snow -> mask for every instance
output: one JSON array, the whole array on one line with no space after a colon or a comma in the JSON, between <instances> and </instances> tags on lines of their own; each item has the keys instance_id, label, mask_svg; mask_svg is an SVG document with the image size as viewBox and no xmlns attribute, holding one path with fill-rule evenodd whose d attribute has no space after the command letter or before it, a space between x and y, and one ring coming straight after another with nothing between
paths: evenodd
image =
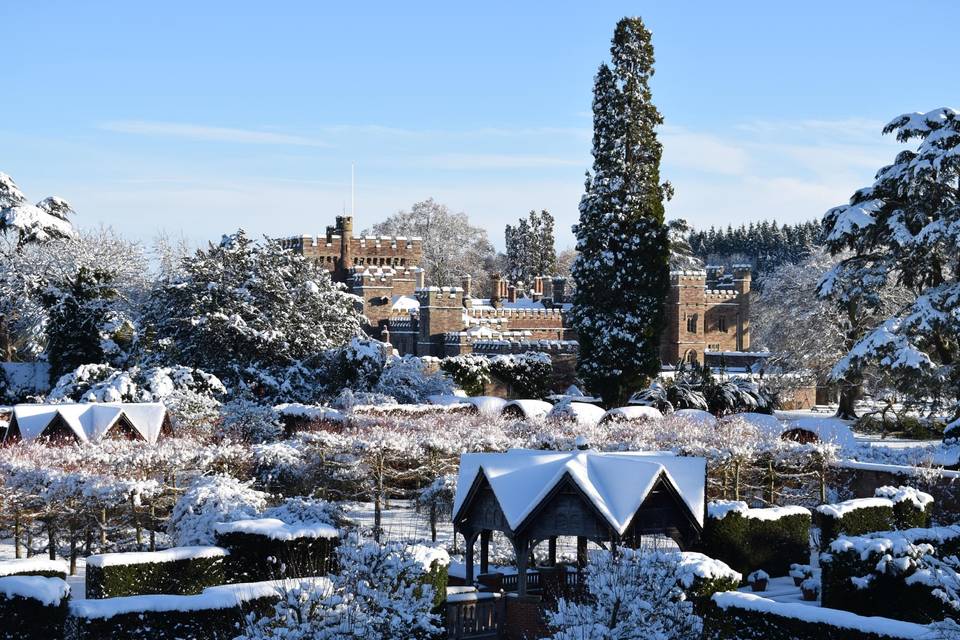
<instances>
[{"instance_id":1,"label":"snow","mask_svg":"<svg viewBox=\"0 0 960 640\"><path fill-rule=\"evenodd\" d=\"M722 609L735 608L792 618L812 623L819 623L841 628L851 629L866 633L873 633L883 637L903 639L930 639L932 629L923 625L885 618L860 616L849 612L794 603L781 603L750 593L730 591L714 594L711 599Z\"/></svg>"},{"instance_id":2,"label":"snow","mask_svg":"<svg viewBox=\"0 0 960 640\"><path fill-rule=\"evenodd\" d=\"M414 296L399 295L394 297L393 295L391 311L401 313L410 313L419 311L420 305L419 300Z\"/></svg>"},{"instance_id":3,"label":"snow","mask_svg":"<svg viewBox=\"0 0 960 640\"><path fill-rule=\"evenodd\" d=\"M63 579L34 576L9 576L0 578L0 593L7 598L19 597L32 599L40 601L44 606L59 606L61 601L69 596L70 588Z\"/></svg>"},{"instance_id":4,"label":"snow","mask_svg":"<svg viewBox=\"0 0 960 640\"><path fill-rule=\"evenodd\" d=\"M304 538L319 538L330 539L339 537L339 533L336 527L328 524L314 524L296 523L288 524L276 518L261 518L257 519L246 519L216 524L214 528L217 534L240 533L264 536L273 540L288 541Z\"/></svg>"},{"instance_id":5,"label":"snow","mask_svg":"<svg viewBox=\"0 0 960 640\"><path fill-rule=\"evenodd\" d=\"M707 580L720 579L724 578L731 579L739 583L742 579L742 575L731 568L725 563L697 552L680 552L680 558L681 584L686 588L690 588L696 578Z\"/></svg>"},{"instance_id":6,"label":"snow","mask_svg":"<svg viewBox=\"0 0 960 640\"><path fill-rule=\"evenodd\" d=\"M653 407L637 405L621 407L611 409L605 413L601 421L614 420L636 421L641 420L659 420L663 418L663 414L657 409Z\"/></svg>"},{"instance_id":7,"label":"snow","mask_svg":"<svg viewBox=\"0 0 960 640\"><path fill-rule=\"evenodd\" d=\"M717 418L708 412L698 409L681 409L674 412L673 416L687 420L695 424L707 427L713 427L717 426L718 422Z\"/></svg>"},{"instance_id":8,"label":"snow","mask_svg":"<svg viewBox=\"0 0 960 640\"><path fill-rule=\"evenodd\" d=\"M810 511L802 506L794 505L764 508L750 508L746 502L721 500L708 503L707 508L709 517L715 519L722 519L730 513L735 512L746 518L768 521L774 521L784 517L799 515L811 516Z\"/></svg>"},{"instance_id":9,"label":"snow","mask_svg":"<svg viewBox=\"0 0 960 640\"><path fill-rule=\"evenodd\" d=\"M915 488L902 486L898 487L888 486L884 486L875 490L875 496L890 499L893 503L910 502L919 509L924 509L934 501L933 495L920 491Z\"/></svg>"},{"instance_id":10,"label":"snow","mask_svg":"<svg viewBox=\"0 0 960 640\"><path fill-rule=\"evenodd\" d=\"M119 566L173 562L194 559L224 557L230 555L228 550L214 546L183 546L152 552L128 552L97 554L88 556L86 562L88 566L101 567Z\"/></svg>"},{"instance_id":11,"label":"snow","mask_svg":"<svg viewBox=\"0 0 960 640\"><path fill-rule=\"evenodd\" d=\"M490 396L473 396L475 397L461 398L461 400L473 405L481 415L495 416L499 416L504 408L507 404L506 400L502 398Z\"/></svg>"},{"instance_id":12,"label":"snow","mask_svg":"<svg viewBox=\"0 0 960 640\"><path fill-rule=\"evenodd\" d=\"M705 480L705 460L701 458L686 458L646 452L619 452L609 453L594 451L554 452L515 449L502 453L470 453L462 454L454 508L455 514L459 511L471 486L480 473L485 474L511 528L515 530L556 484L569 475L613 528L621 534L627 530L635 513L662 475L674 485L698 522L703 524Z\"/></svg>"},{"instance_id":13,"label":"snow","mask_svg":"<svg viewBox=\"0 0 960 640\"><path fill-rule=\"evenodd\" d=\"M49 389L49 362L2 362L0 367L10 390L14 396L46 393Z\"/></svg>"},{"instance_id":14,"label":"snow","mask_svg":"<svg viewBox=\"0 0 960 640\"><path fill-rule=\"evenodd\" d=\"M336 422L343 422L345 419L342 413L330 407L315 405L309 405L298 403L282 403L273 407L279 415L284 416L295 417L313 421L318 421L322 420Z\"/></svg>"},{"instance_id":15,"label":"snow","mask_svg":"<svg viewBox=\"0 0 960 640\"><path fill-rule=\"evenodd\" d=\"M564 420L572 422L578 425L590 427L595 426L602 420L606 413L603 408L596 405L582 402L563 402L556 405L547 413L546 418L553 420Z\"/></svg>"},{"instance_id":16,"label":"snow","mask_svg":"<svg viewBox=\"0 0 960 640\"><path fill-rule=\"evenodd\" d=\"M783 431L801 430L809 432L817 436L820 441L826 443L832 443L842 447L851 447L856 446L856 440L849 424L845 421L832 415L815 415L808 412L778 412L778 417L784 420Z\"/></svg>"},{"instance_id":17,"label":"snow","mask_svg":"<svg viewBox=\"0 0 960 640\"><path fill-rule=\"evenodd\" d=\"M849 500L835 504L826 504L818 506L816 509L818 513L839 519L852 512L858 509L881 507L892 508L893 503L890 499L879 497L863 498Z\"/></svg>"},{"instance_id":18,"label":"snow","mask_svg":"<svg viewBox=\"0 0 960 640\"><path fill-rule=\"evenodd\" d=\"M531 420L542 420L553 409L553 405L543 400L512 400L503 406L503 411L505 411L510 407L517 407L526 419Z\"/></svg>"},{"instance_id":19,"label":"snow","mask_svg":"<svg viewBox=\"0 0 960 640\"><path fill-rule=\"evenodd\" d=\"M437 562L439 566L448 567L450 564L450 557L447 551L441 547L424 544L408 545L407 552L411 554L415 560L421 564L425 571L429 571L433 563Z\"/></svg>"},{"instance_id":20,"label":"snow","mask_svg":"<svg viewBox=\"0 0 960 640\"><path fill-rule=\"evenodd\" d=\"M19 575L28 573L45 572L54 572L61 573L65 575L69 573L68 566L66 562L59 560L50 560L46 558L37 556L30 558L20 559L0 560L0 577L4 576Z\"/></svg>"}]
</instances>

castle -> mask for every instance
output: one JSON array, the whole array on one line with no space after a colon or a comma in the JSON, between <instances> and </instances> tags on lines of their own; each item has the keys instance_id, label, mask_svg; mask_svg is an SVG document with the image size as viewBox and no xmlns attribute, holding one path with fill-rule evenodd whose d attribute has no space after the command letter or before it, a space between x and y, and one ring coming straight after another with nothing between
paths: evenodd
<instances>
[{"instance_id":1,"label":"castle","mask_svg":"<svg viewBox=\"0 0 960 640\"><path fill-rule=\"evenodd\" d=\"M424 287L424 271L420 266L423 254L422 239L413 237L380 236L354 237L352 217L340 215L323 236L300 236L282 240L283 246L322 263L335 281L344 283L361 301L371 336L391 343L400 354L443 357L473 352L492 354L541 350L555 354L576 354L576 336L565 320L570 304L565 277L537 277L528 296L522 295L521 288L494 274L489 292L474 291L471 276L463 276L459 287ZM747 360L750 344L749 299L751 276L749 265L736 265L729 274L721 267L708 267L703 271L672 271L670 293L666 303L666 327L661 340L661 360L667 367L682 360L715 363L719 358L735 366L738 359Z\"/></svg>"}]
</instances>

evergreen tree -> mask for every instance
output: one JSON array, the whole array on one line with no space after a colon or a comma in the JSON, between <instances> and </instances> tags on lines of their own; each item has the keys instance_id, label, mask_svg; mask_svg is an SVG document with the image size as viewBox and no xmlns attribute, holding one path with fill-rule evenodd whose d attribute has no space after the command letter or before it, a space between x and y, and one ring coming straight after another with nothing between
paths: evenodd
<instances>
[{"instance_id":1,"label":"evergreen tree","mask_svg":"<svg viewBox=\"0 0 960 640\"><path fill-rule=\"evenodd\" d=\"M115 274L105 269L81 267L74 276L65 281L48 285L40 298L47 310L48 318L45 329L47 338L47 353L51 368L51 382L55 382L62 375L84 364L102 363L105 358L103 343L105 330L111 319L111 301L118 295L114 283Z\"/></svg>"},{"instance_id":2,"label":"evergreen tree","mask_svg":"<svg viewBox=\"0 0 960 640\"><path fill-rule=\"evenodd\" d=\"M551 276L557 274L557 255L555 246L554 225L554 217L546 209L539 212L531 210L526 218L521 218L516 226L505 225L506 254L508 266L507 278L515 282L524 282L528 287L536 276Z\"/></svg>"},{"instance_id":3,"label":"evergreen tree","mask_svg":"<svg viewBox=\"0 0 960 640\"><path fill-rule=\"evenodd\" d=\"M572 269L576 287L571 319L580 343L578 372L591 390L601 395L608 406L622 403L660 372L659 342L664 323L664 303L669 291L669 244L663 202L671 194L669 185L660 183L659 167L662 149L654 130L663 118L651 101L649 81L653 73L654 56L651 35L639 18L625 18L618 23L611 48L612 65L601 64L595 80L594 101L593 172L588 174L580 208L580 222L574 227L579 255Z\"/></svg>"}]
</instances>

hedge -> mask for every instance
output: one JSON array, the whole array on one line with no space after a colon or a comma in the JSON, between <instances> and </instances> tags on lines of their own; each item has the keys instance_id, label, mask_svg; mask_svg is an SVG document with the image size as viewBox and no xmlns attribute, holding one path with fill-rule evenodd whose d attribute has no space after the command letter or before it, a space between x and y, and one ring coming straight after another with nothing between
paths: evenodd
<instances>
[{"instance_id":1,"label":"hedge","mask_svg":"<svg viewBox=\"0 0 960 640\"><path fill-rule=\"evenodd\" d=\"M897 530L915 528L924 528L929 526L930 516L927 507L934 499L929 495L908 487L882 487L876 490L876 497L850 500L836 504L828 504L817 507L817 512L823 546L842 535L855 536L880 531Z\"/></svg>"},{"instance_id":2,"label":"hedge","mask_svg":"<svg viewBox=\"0 0 960 640\"><path fill-rule=\"evenodd\" d=\"M69 588L63 579L56 577L28 576L19 575L0 578L0 640L51 640L63 637L68 608Z\"/></svg>"},{"instance_id":3,"label":"hedge","mask_svg":"<svg viewBox=\"0 0 960 640\"><path fill-rule=\"evenodd\" d=\"M722 561L744 576L760 568L773 576L787 575L791 564L809 562L809 532L811 524L811 512L801 507L778 507L766 509L749 509L744 502L711 502L699 549L708 556Z\"/></svg>"},{"instance_id":4,"label":"hedge","mask_svg":"<svg viewBox=\"0 0 960 640\"><path fill-rule=\"evenodd\" d=\"M681 571L680 586L694 606L695 612L702 616L713 594L736 589L740 584L743 576L723 562L696 552L681 552L680 567Z\"/></svg>"},{"instance_id":5,"label":"hedge","mask_svg":"<svg viewBox=\"0 0 960 640\"><path fill-rule=\"evenodd\" d=\"M71 602L66 637L70 640L101 640L107 638L114 640L232 640L243 630L247 614L253 613L258 616L270 614L281 596L282 590L278 584L269 582L211 587L196 595L146 595Z\"/></svg>"},{"instance_id":6,"label":"hedge","mask_svg":"<svg viewBox=\"0 0 960 640\"><path fill-rule=\"evenodd\" d=\"M156 552L113 553L88 556L85 589L87 599L95 599L154 594L187 595L201 593L205 587L226 583L225 559L229 554L224 548L210 546L178 547Z\"/></svg>"},{"instance_id":7,"label":"hedge","mask_svg":"<svg viewBox=\"0 0 960 640\"><path fill-rule=\"evenodd\" d=\"M446 600L446 592L449 580L448 563L442 563L435 559L430 565L430 569L423 577L422 582L433 587L434 597L434 606L439 607Z\"/></svg>"},{"instance_id":8,"label":"hedge","mask_svg":"<svg viewBox=\"0 0 960 640\"><path fill-rule=\"evenodd\" d=\"M13 559L0 561L0 577L15 576L35 576L65 579L70 571L66 562L59 560L51 560L40 557L35 557L24 559Z\"/></svg>"},{"instance_id":9,"label":"hedge","mask_svg":"<svg viewBox=\"0 0 960 640\"><path fill-rule=\"evenodd\" d=\"M704 618L704 640L869 640L914 639L931 637L931 628L922 625L883 618L859 616L849 612L797 603L780 603L751 594L736 592L715 594Z\"/></svg>"},{"instance_id":10,"label":"hedge","mask_svg":"<svg viewBox=\"0 0 960 640\"><path fill-rule=\"evenodd\" d=\"M335 549L339 542L335 529L329 525L302 526L288 525L274 519L242 520L241 521L216 525L215 534L217 544L229 550L226 567L228 580L232 582L256 582L268 580L328 575L335 567Z\"/></svg>"},{"instance_id":11,"label":"hedge","mask_svg":"<svg viewBox=\"0 0 960 640\"><path fill-rule=\"evenodd\" d=\"M948 609L943 600L933 594L934 587L917 582L906 581L907 574L878 570L878 562L888 554L895 560L888 564L895 565L898 558L907 558L920 551L903 537L841 537L831 543L828 553L821 554L821 601L824 607L841 608L861 615L872 616L880 615L901 620L924 623L939 620L957 613Z\"/></svg>"}]
</instances>

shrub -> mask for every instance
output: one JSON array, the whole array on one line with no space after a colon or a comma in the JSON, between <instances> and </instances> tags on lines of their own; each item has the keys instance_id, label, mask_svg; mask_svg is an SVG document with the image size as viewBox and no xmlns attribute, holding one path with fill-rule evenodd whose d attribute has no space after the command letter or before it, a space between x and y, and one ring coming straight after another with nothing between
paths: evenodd
<instances>
[{"instance_id":1,"label":"shrub","mask_svg":"<svg viewBox=\"0 0 960 640\"><path fill-rule=\"evenodd\" d=\"M156 552L138 553L113 553L88 556L85 582L87 599L94 599L153 594L167 594L188 595L200 593L204 588L225 583L224 561L229 552L219 547L179 547Z\"/></svg>"},{"instance_id":2,"label":"shrub","mask_svg":"<svg viewBox=\"0 0 960 640\"><path fill-rule=\"evenodd\" d=\"M265 614L280 598L278 585L266 583L211 587L196 595L164 595L134 596L101 600L84 600L71 602L67 636L72 640L101 640L106 638L129 640L232 640L242 627L246 614Z\"/></svg>"},{"instance_id":3,"label":"shrub","mask_svg":"<svg viewBox=\"0 0 960 640\"><path fill-rule=\"evenodd\" d=\"M926 527L929 523L928 507L933 503L933 497L910 487L882 487L876 490L874 498L853 499L837 504L828 504L817 507L818 518L821 530L821 539L824 544L836 539L841 535L855 536L880 531Z\"/></svg>"},{"instance_id":4,"label":"shrub","mask_svg":"<svg viewBox=\"0 0 960 640\"><path fill-rule=\"evenodd\" d=\"M866 618L847 612L795 603L779 603L751 594L729 592L713 595L713 603L707 610L704 622L704 640L876 640L911 639L929 637L930 628L924 626L880 618Z\"/></svg>"},{"instance_id":5,"label":"shrub","mask_svg":"<svg viewBox=\"0 0 960 640\"><path fill-rule=\"evenodd\" d=\"M699 615L703 613L713 594L738 588L743 576L723 562L696 552L680 552L680 576L679 585L684 591L687 598L694 604L694 609Z\"/></svg>"},{"instance_id":6,"label":"shrub","mask_svg":"<svg viewBox=\"0 0 960 640\"><path fill-rule=\"evenodd\" d=\"M55 577L25 576L0 577L0 640L49 640L63 637L68 608L69 587L63 579Z\"/></svg>"},{"instance_id":7,"label":"shrub","mask_svg":"<svg viewBox=\"0 0 960 640\"><path fill-rule=\"evenodd\" d=\"M453 380L443 371L428 372L427 365L423 359L415 356L402 356L389 359L374 390L379 393L393 397L398 402L404 404L414 404L426 402L429 396L436 395L449 395L453 393Z\"/></svg>"},{"instance_id":8,"label":"shrub","mask_svg":"<svg viewBox=\"0 0 960 640\"><path fill-rule=\"evenodd\" d=\"M448 374L463 391L472 396L484 394L484 386L491 381L490 373L490 363L488 359L480 355L469 353L458 356L443 359L440 364L441 370Z\"/></svg>"},{"instance_id":9,"label":"shrub","mask_svg":"<svg viewBox=\"0 0 960 640\"><path fill-rule=\"evenodd\" d=\"M236 520L254 517L265 507L267 494L253 489L250 483L245 483L226 475L198 477L175 504L168 525L168 531L177 544L183 546L212 544L214 540L214 525L221 522Z\"/></svg>"},{"instance_id":10,"label":"shrub","mask_svg":"<svg viewBox=\"0 0 960 640\"><path fill-rule=\"evenodd\" d=\"M809 557L809 531L811 523L810 511L802 507L777 507L765 509L750 509L745 502L719 501L710 504L701 543L703 552L709 556L721 560L743 575L762 570L774 576L782 576L787 574L792 563L805 562Z\"/></svg>"},{"instance_id":11,"label":"shrub","mask_svg":"<svg viewBox=\"0 0 960 640\"><path fill-rule=\"evenodd\" d=\"M490 361L490 373L510 387L513 396L521 398L543 398L548 392L553 369L552 360L548 354L537 352L528 352L521 354L495 355Z\"/></svg>"},{"instance_id":12,"label":"shrub","mask_svg":"<svg viewBox=\"0 0 960 640\"><path fill-rule=\"evenodd\" d=\"M59 560L51 560L41 557L33 557L24 559L13 559L0 561L0 577L19 576L38 576L42 577L66 579L69 571L67 564Z\"/></svg>"},{"instance_id":13,"label":"shrub","mask_svg":"<svg viewBox=\"0 0 960 640\"><path fill-rule=\"evenodd\" d=\"M909 621L925 623L956 616L958 611L941 588L941 579L947 579L955 592L960 585L954 568L942 565L934 556L934 548L927 544L914 544L902 537L893 534L889 537L872 537L843 536L832 542L827 553L821 554L823 605L848 610L861 615L879 615Z\"/></svg>"}]
</instances>

